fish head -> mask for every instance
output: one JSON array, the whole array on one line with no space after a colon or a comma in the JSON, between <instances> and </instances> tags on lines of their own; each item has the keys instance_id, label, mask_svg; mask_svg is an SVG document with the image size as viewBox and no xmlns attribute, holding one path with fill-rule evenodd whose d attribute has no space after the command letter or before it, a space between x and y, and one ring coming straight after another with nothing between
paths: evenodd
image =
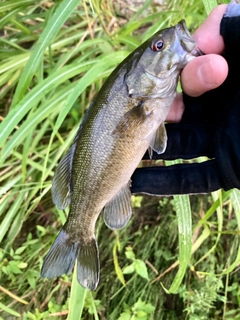
<instances>
[{"instance_id":1,"label":"fish head","mask_svg":"<svg viewBox=\"0 0 240 320\"><path fill-rule=\"evenodd\" d=\"M129 91L129 95L134 98L154 98L167 96L176 90L177 81L180 72L189 61L202 54L196 42L188 30L184 20L182 20L175 26L161 30L156 33L139 47L135 52L135 59L133 64L126 77L126 81Z\"/></svg>"}]
</instances>

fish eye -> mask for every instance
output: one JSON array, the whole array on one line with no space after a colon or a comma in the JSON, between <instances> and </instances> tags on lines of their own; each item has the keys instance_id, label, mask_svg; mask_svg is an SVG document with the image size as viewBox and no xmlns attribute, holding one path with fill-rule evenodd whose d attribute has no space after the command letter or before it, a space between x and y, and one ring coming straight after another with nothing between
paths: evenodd
<instances>
[{"instance_id":1,"label":"fish eye","mask_svg":"<svg viewBox=\"0 0 240 320\"><path fill-rule=\"evenodd\" d=\"M162 40L156 40L158 41L153 42L151 46L151 48L153 51L157 51L158 52L162 50L164 46L164 41Z\"/></svg>"}]
</instances>

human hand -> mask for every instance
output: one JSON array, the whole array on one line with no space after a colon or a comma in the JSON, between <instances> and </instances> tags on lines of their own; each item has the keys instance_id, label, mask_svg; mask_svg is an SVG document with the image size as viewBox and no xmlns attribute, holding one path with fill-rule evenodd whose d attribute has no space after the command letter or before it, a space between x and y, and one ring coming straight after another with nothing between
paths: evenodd
<instances>
[{"instance_id":1,"label":"human hand","mask_svg":"<svg viewBox=\"0 0 240 320\"><path fill-rule=\"evenodd\" d=\"M219 32L220 22L227 6L225 4L216 7L210 14L204 22L195 32L193 36L197 42L199 47L206 55L194 59L186 65L181 74L181 83L183 91L187 94L193 97L199 96L207 91L211 90L221 85L227 77L228 67L226 60L220 55L224 49L224 44L223 39ZM166 121L171 122L176 122L180 121L184 110L184 105L181 93L178 93Z\"/></svg>"},{"instance_id":2,"label":"human hand","mask_svg":"<svg viewBox=\"0 0 240 320\"><path fill-rule=\"evenodd\" d=\"M195 90L191 83L195 83L200 80L193 77L190 82L182 75L184 90L189 90L193 97L184 93L182 103L179 99L175 110L181 119L180 123L171 123L166 125L168 140L166 152L160 155L153 153L153 159L164 159L168 160L179 159L191 159L202 156L212 159L201 163L193 163L181 164L165 167L152 167L138 168L132 176L132 192L163 195L180 194L207 193L221 188L228 190L235 187L240 189L240 86L239 82L240 66L239 54L240 48L240 5L233 1L227 6L227 10L223 20L219 19L219 8L213 11L218 12L217 27L222 35L218 34L218 40L214 42L217 36L212 40L210 50L216 49L216 42L221 53L224 48L224 57L216 55L212 62L212 66L215 70L215 76L220 82L215 81L216 88L198 96L203 91L209 90L205 83L200 91L198 86ZM202 43L201 50L206 52L207 47L203 46L211 42L207 36L202 38L198 35L199 39ZM192 74L196 73L197 65L191 64L198 59L209 57L210 54L204 57L197 58L187 65L192 68ZM218 73L219 64L226 65L226 71ZM210 30L211 23L208 17L206 23L210 23L205 29ZM225 11L226 7L220 6L221 14ZM209 37L214 36L213 28ZM215 58L220 59L217 66ZM226 74L224 74L228 69L228 75L225 81ZM179 109L180 104L185 106ZM178 118L173 116L172 121ZM202 32L200 27L197 32ZM222 80L222 85L218 86ZM222 78L218 75L222 74Z\"/></svg>"}]
</instances>

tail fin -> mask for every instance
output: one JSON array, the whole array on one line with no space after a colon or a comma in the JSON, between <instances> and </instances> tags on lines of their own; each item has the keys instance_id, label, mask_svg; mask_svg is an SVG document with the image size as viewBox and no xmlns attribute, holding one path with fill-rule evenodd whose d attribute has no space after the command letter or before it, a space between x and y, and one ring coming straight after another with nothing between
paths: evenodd
<instances>
[{"instance_id":1,"label":"tail fin","mask_svg":"<svg viewBox=\"0 0 240 320\"><path fill-rule=\"evenodd\" d=\"M63 274L68 274L72 271L76 259L78 260L77 267L77 280L82 286L91 290L95 290L98 284L99 280L99 257L97 243L94 237L89 245L82 245L78 242L73 242L66 231L61 230L55 241L49 251L45 258L41 271L41 276L45 278L52 278L60 276Z\"/></svg>"},{"instance_id":2,"label":"tail fin","mask_svg":"<svg viewBox=\"0 0 240 320\"><path fill-rule=\"evenodd\" d=\"M94 237L91 242L89 246L81 247L77 260L77 279L78 281L82 286L91 290L95 290L97 287L99 280L99 268L100 270L99 261L99 256L97 243L95 237Z\"/></svg>"}]
</instances>

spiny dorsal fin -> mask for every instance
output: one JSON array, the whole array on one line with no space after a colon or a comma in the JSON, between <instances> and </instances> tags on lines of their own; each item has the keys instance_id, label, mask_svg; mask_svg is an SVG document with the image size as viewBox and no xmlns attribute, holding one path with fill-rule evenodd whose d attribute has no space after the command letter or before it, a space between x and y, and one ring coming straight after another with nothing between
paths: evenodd
<instances>
[{"instance_id":1,"label":"spiny dorsal fin","mask_svg":"<svg viewBox=\"0 0 240 320\"><path fill-rule=\"evenodd\" d=\"M105 206L103 216L104 214L104 220L106 225L111 229L120 229L124 227L126 225L130 218L132 214L131 194L130 189L130 181L128 184L124 186L114 198Z\"/></svg>"},{"instance_id":2,"label":"spiny dorsal fin","mask_svg":"<svg viewBox=\"0 0 240 320\"><path fill-rule=\"evenodd\" d=\"M76 146L76 143L74 143L66 154L61 160L55 172L52 184L52 196L53 202L58 208L63 210L64 209L70 204L71 200L71 178L72 166L73 158Z\"/></svg>"}]
</instances>

